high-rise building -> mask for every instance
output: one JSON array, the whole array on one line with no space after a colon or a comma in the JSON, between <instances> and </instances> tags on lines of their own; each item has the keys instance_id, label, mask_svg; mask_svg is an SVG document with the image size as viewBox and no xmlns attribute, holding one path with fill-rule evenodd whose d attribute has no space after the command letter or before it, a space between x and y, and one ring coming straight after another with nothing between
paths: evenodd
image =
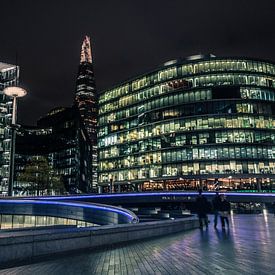
<instances>
[{"instance_id":1,"label":"high-rise building","mask_svg":"<svg viewBox=\"0 0 275 275\"><path fill-rule=\"evenodd\" d=\"M66 108L62 107L53 109L45 116L39 119L36 126L29 127L23 126L18 133L16 141L16 179L14 189L16 194L26 194L23 190L27 190L27 183L20 181L20 173L24 171L26 165L31 158L39 156L45 157L56 173L62 177L66 190L70 193L78 193L82 192L87 193L92 190L91 181L91 169L90 164L91 147L88 141L88 135L80 118L79 110L74 106Z\"/></svg>"},{"instance_id":2,"label":"high-rise building","mask_svg":"<svg viewBox=\"0 0 275 275\"><path fill-rule=\"evenodd\" d=\"M6 96L3 92L4 88L10 86L14 86L18 84L19 74L19 69L17 66L4 63L0 63L0 195L4 195L8 193L8 185L10 173L11 148L11 132L10 127L12 115L12 98Z\"/></svg>"},{"instance_id":3,"label":"high-rise building","mask_svg":"<svg viewBox=\"0 0 275 275\"><path fill-rule=\"evenodd\" d=\"M116 190L129 189L129 185L141 190L163 189L188 189L206 186L211 189L219 188L234 189L275 189L275 62L245 58L216 57L210 54L209 56L194 56L184 59L170 61L152 71L119 84L112 88L102 92L99 97L99 126L98 135L99 157L99 186L107 189L112 183Z\"/></svg>"},{"instance_id":4,"label":"high-rise building","mask_svg":"<svg viewBox=\"0 0 275 275\"><path fill-rule=\"evenodd\" d=\"M79 69L78 72L76 85L75 102L78 108L83 121L92 142L96 137L97 111L97 99L94 74L93 68L92 57L90 41L89 37L86 36L83 42L81 52Z\"/></svg>"},{"instance_id":5,"label":"high-rise building","mask_svg":"<svg viewBox=\"0 0 275 275\"><path fill-rule=\"evenodd\" d=\"M51 166L62 178L65 184L67 191L71 193L86 193L96 191L97 185L97 141L96 137L97 115L97 96L96 94L90 40L86 35L82 45L80 61L76 84L75 100L72 107L65 108L61 107L53 109L45 116L39 119L36 127L23 126L18 134L16 145L16 173L15 190L18 194L22 194L26 188L28 183L22 182L20 175L24 170L28 162L32 157L41 156L46 158Z\"/></svg>"},{"instance_id":6,"label":"high-rise building","mask_svg":"<svg viewBox=\"0 0 275 275\"><path fill-rule=\"evenodd\" d=\"M91 160L92 178L92 185L95 189L97 185L97 98L93 65L91 46L90 39L88 36L85 36L82 46L79 66L76 84L75 103L78 108L85 127L89 136L91 148L92 148Z\"/></svg>"}]
</instances>

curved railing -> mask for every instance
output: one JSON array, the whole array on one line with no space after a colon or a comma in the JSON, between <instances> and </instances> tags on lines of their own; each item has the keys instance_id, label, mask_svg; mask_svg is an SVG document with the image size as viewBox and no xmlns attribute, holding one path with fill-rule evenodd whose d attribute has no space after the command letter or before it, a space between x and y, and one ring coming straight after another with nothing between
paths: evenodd
<instances>
[{"instance_id":1,"label":"curved railing","mask_svg":"<svg viewBox=\"0 0 275 275\"><path fill-rule=\"evenodd\" d=\"M71 202L57 201L35 200L20 200L2 199L0 202L0 214L21 215L43 216L47 216L65 218L83 221L87 222L101 225L116 224L138 223L138 217L132 212L126 209L121 208L107 205L91 203Z\"/></svg>"}]
</instances>

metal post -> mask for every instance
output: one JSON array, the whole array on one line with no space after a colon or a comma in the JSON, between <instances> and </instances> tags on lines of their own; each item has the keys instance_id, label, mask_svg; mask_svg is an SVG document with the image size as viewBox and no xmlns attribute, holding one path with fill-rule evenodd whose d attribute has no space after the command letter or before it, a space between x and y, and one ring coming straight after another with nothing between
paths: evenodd
<instances>
[{"instance_id":1,"label":"metal post","mask_svg":"<svg viewBox=\"0 0 275 275\"><path fill-rule=\"evenodd\" d=\"M258 192L261 192L262 191L260 179L258 178L256 178L257 186Z\"/></svg>"},{"instance_id":2,"label":"metal post","mask_svg":"<svg viewBox=\"0 0 275 275\"><path fill-rule=\"evenodd\" d=\"M199 189L203 189L202 183L202 179L200 177L199 182Z\"/></svg>"},{"instance_id":3,"label":"metal post","mask_svg":"<svg viewBox=\"0 0 275 275\"><path fill-rule=\"evenodd\" d=\"M110 181L110 193L113 193L113 178L111 178Z\"/></svg>"},{"instance_id":4,"label":"metal post","mask_svg":"<svg viewBox=\"0 0 275 275\"><path fill-rule=\"evenodd\" d=\"M101 194L102 192L102 186L98 186L98 193Z\"/></svg>"},{"instance_id":5,"label":"metal post","mask_svg":"<svg viewBox=\"0 0 275 275\"><path fill-rule=\"evenodd\" d=\"M13 190L14 170L14 160L15 148L16 128L16 117L17 101L16 103L17 97L21 97L25 96L27 92L23 89L18 87L10 87L12 86L8 87L3 90L4 94L8 96L13 98L13 108L12 112L11 131L11 150L10 163L9 180L8 191L8 195L11 196L13 195Z\"/></svg>"},{"instance_id":6,"label":"metal post","mask_svg":"<svg viewBox=\"0 0 275 275\"><path fill-rule=\"evenodd\" d=\"M10 164L9 179L8 192L8 196L13 196L13 190L14 172L14 160L15 148L15 144L16 130L14 125L11 125L11 149Z\"/></svg>"},{"instance_id":7,"label":"metal post","mask_svg":"<svg viewBox=\"0 0 275 275\"><path fill-rule=\"evenodd\" d=\"M16 102L17 104L16 99L18 97L14 96L13 97L13 104L12 119L12 123L10 124L15 125L16 123L16 117L17 106Z\"/></svg>"},{"instance_id":8,"label":"metal post","mask_svg":"<svg viewBox=\"0 0 275 275\"><path fill-rule=\"evenodd\" d=\"M16 96L14 96L13 99L13 108L12 113L11 132L11 149L10 164L9 179L8 192L8 196L13 196L13 192L14 174L14 162L15 148L16 130L16 106L17 108Z\"/></svg>"}]
</instances>

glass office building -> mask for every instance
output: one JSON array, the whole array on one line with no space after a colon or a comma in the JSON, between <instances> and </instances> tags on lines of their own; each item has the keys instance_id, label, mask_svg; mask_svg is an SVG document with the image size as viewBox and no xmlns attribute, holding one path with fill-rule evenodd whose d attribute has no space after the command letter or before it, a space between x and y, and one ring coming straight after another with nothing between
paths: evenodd
<instances>
[{"instance_id":1,"label":"glass office building","mask_svg":"<svg viewBox=\"0 0 275 275\"><path fill-rule=\"evenodd\" d=\"M80 61L76 83L75 104L77 107L81 116L82 121L85 127L89 137L89 141L91 148L91 154L90 158L91 166L91 171L92 177L91 176L92 187L95 191L97 187L97 133L96 135L97 127L97 114L98 110L97 103L97 97L93 64L91 47L90 38L87 36L85 36L82 46L81 50Z\"/></svg>"},{"instance_id":2,"label":"glass office building","mask_svg":"<svg viewBox=\"0 0 275 275\"><path fill-rule=\"evenodd\" d=\"M66 189L70 193L87 193L91 192L93 188L91 182L91 165L90 161L91 147L88 141L88 134L84 126L77 108L75 106L66 108L62 107L53 109L45 116L39 119L36 126L22 126L17 135L16 144L15 167L15 175L16 173L14 188L15 194L27 195L25 187L29 184L20 181L20 175L24 170L29 160L34 157L41 156L46 158L49 164L59 176L61 176Z\"/></svg>"},{"instance_id":3,"label":"glass office building","mask_svg":"<svg viewBox=\"0 0 275 275\"><path fill-rule=\"evenodd\" d=\"M10 173L11 144L11 134L10 127L12 115L12 98L5 95L3 92L4 89L9 86L15 86L18 84L19 74L19 69L17 66L4 63L0 63L0 195L7 195L8 191L8 185Z\"/></svg>"},{"instance_id":4,"label":"glass office building","mask_svg":"<svg viewBox=\"0 0 275 275\"><path fill-rule=\"evenodd\" d=\"M200 187L211 189L217 187L229 189L247 189L268 190L275 189L275 79L275 62L243 58L221 58L210 55L204 56L198 55L184 59L169 61L159 68L125 82L101 93L99 97L99 125L98 136L99 158L99 183L106 191L111 184L118 191L133 189L139 190L174 189L194 189Z\"/></svg>"}]
</instances>

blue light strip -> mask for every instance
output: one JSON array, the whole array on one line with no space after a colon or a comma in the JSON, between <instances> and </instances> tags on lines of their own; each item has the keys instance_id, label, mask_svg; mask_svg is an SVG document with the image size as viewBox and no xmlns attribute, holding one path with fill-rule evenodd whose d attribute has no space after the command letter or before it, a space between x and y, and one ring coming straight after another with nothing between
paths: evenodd
<instances>
[{"instance_id":1,"label":"blue light strip","mask_svg":"<svg viewBox=\"0 0 275 275\"><path fill-rule=\"evenodd\" d=\"M67 196L53 197L41 197L33 198L31 199L46 200L55 200L86 199L108 198L133 197L152 196L194 196L198 195L198 192L161 192L159 193L150 192L146 193L129 193L121 194L91 195ZM228 192L219 192L222 194L226 194L227 196L256 197L260 196L261 197L274 197L275 199L275 194L273 193L248 193ZM202 194L207 195L211 195L209 196L215 195L216 192L205 192Z\"/></svg>"},{"instance_id":2,"label":"blue light strip","mask_svg":"<svg viewBox=\"0 0 275 275\"><path fill-rule=\"evenodd\" d=\"M55 201L35 200L18 200L2 199L4 200L0 200L0 205L3 204L29 204L33 204L42 205L40 204L50 205L67 206L84 208L89 209L94 209L98 210L107 211L123 215L127 217L132 221L134 220L138 220L138 218L128 210L126 209L121 209L117 207L111 206L103 206L95 204L85 204L81 203L61 202Z\"/></svg>"}]
</instances>

